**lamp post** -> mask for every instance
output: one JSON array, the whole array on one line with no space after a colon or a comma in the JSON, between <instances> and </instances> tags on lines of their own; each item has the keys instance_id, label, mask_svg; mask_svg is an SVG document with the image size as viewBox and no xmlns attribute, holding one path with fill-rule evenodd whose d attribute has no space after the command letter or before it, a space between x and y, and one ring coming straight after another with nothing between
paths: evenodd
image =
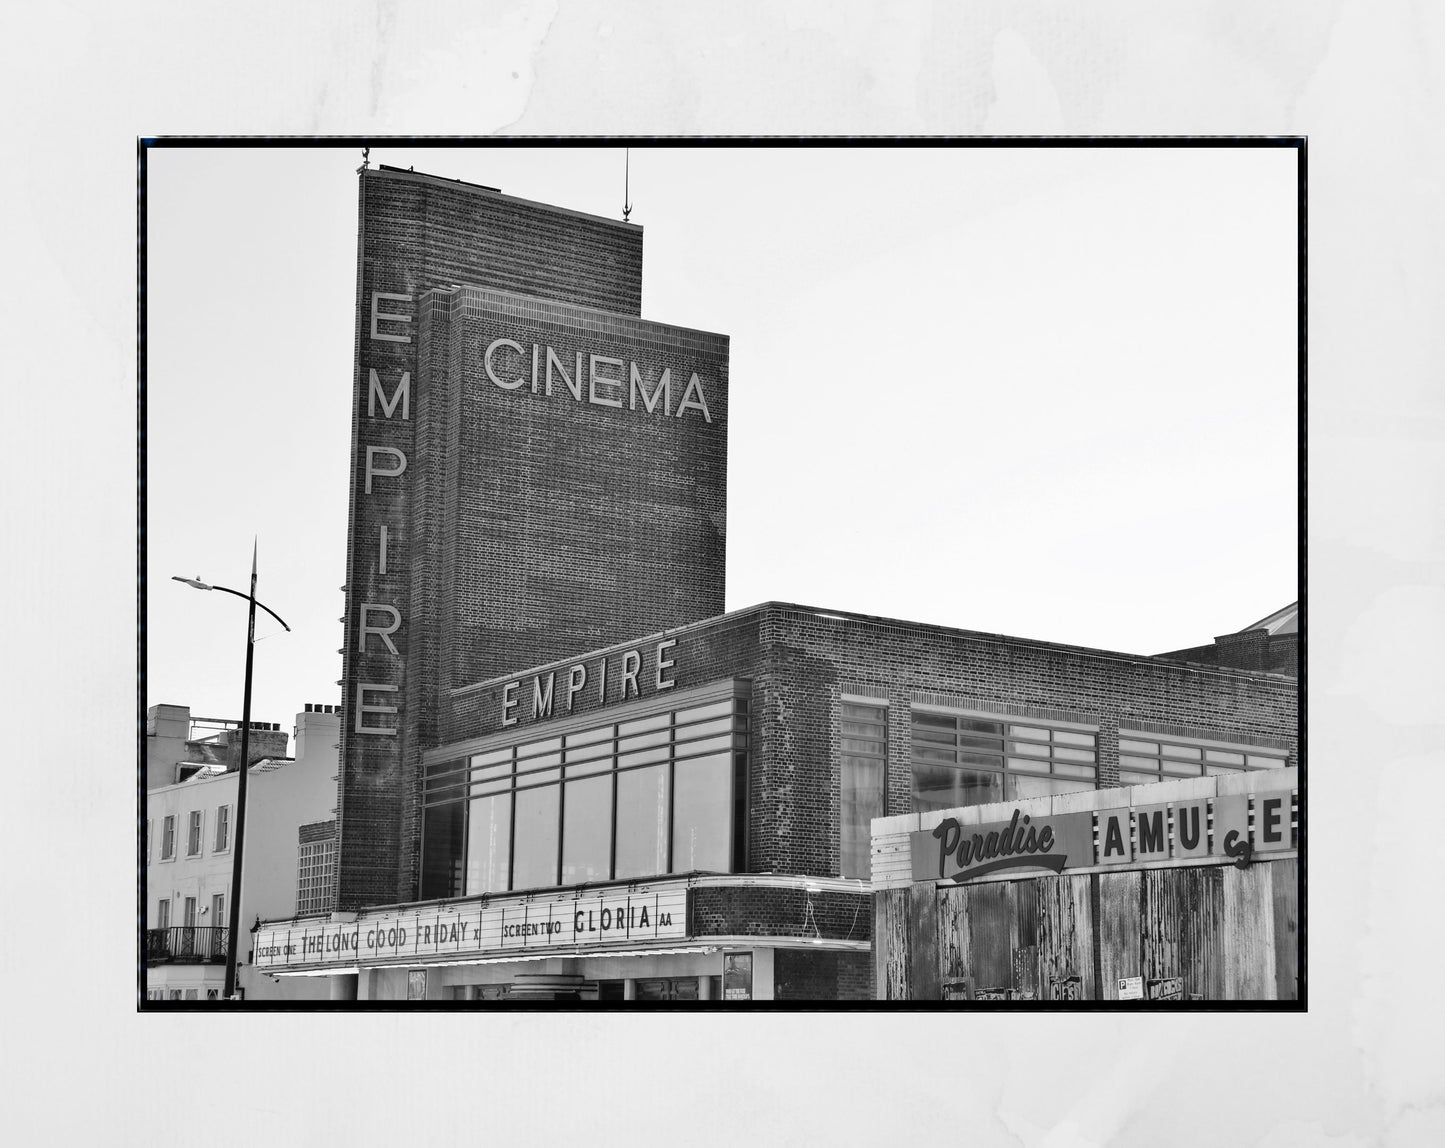
<instances>
[{"instance_id":1,"label":"lamp post","mask_svg":"<svg viewBox=\"0 0 1445 1148\"><path fill-rule=\"evenodd\" d=\"M255 613L258 606L269 614L289 633L289 626L273 610L256 600L255 593L257 578L257 546L253 540L253 561L249 595L218 585L207 584L198 578L192 579L173 576L175 580L201 590L218 590L246 599L248 603L248 631L246 651L240 754L233 861L227 942L226 966L223 999L234 999L236 989L238 938L239 931L246 790L250 764L248 759L255 625Z\"/></svg>"}]
</instances>

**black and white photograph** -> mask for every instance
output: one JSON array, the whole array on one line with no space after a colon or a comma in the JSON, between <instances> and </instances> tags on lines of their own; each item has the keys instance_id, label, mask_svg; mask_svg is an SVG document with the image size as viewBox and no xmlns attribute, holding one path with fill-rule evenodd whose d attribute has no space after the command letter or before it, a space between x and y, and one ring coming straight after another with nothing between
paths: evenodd
<instances>
[{"instance_id":1,"label":"black and white photograph","mask_svg":"<svg viewBox=\"0 0 1445 1148\"><path fill-rule=\"evenodd\" d=\"M11 728L0 971L13 991L0 1042L6 1139L25 1144L466 1144L494 1139L639 1144L957 1143L1000 1148L1417 1146L1445 1142L1433 817L1445 802L1440 723L1445 600L1441 75L1445 8L1402 0L1055 4L771 0L707 6L639 1L196 5L70 1L8 9L3 22L4 222L6 696Z\"/></svg>"},{"instance_id":2,"label":"black and white photograph","mask_svg":"<svg viewBox=\"0 0 1445 1148\"><path fill-rule=\"evenodd\" d=\"M144 1005L354 1002L357 1007L1022 1005L1168 1008L1200 1002L1303 1007L1302 801L1299 424L1304 140L871 143L779 141L773 146L412 147L383 140L281 149L159 140L144 147L147 384Z\"/></svg>"}]
</instances>

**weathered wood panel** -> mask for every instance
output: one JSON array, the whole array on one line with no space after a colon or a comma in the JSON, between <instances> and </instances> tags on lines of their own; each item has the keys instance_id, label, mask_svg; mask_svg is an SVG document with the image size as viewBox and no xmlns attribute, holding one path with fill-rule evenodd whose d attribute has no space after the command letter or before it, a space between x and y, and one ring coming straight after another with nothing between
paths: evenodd
<instances>
[{"instance_id":1,"label":"weathered wood panel","mask_svg":"<svg viewBox=\"0 0 1445 1148\"><path fill-rule=\"evenodd\" d=\"M1276 999L1298 1000L1298 963L1299 951L1298 928L1298 876L1297 859L1287 859L1270 864L1273 889Z\"/></svg>"},{"instance_id":2,"label":"weathered wood panel","mask_svg":"<svg viewBox=\"0 0 1445 1148\"><path fill-rule=\"evenodd\" d=\"M1141 913L1141 974L1145 979L1147 992L1149 981L1181 980L1180 999L1221 999L1224 994L1222 937L1223 905L1223 870L1217 867L1207 868L1164 869L1144 871Z\"/></svg>"},{"instance_id":3,"label":"weathered wood panel","mask_svg":"<svg viewBox=\"0 0 1445 1148\"><path fill-rule=\"evenodd\" d=\"M1279 867L1277 863L1260 863L1242 869L1227 867L1224 871L1223 906L1225 995L1227 999L1268 1000L1276 999L1276 977L1274 943L1273 873Z\"/></svg>"},{"instance_id":4,"label":"weathered wood panel","mask_svg":"<svg viewBox=\"0 0 1445 1148\"><path fill-rule=\"evenodd\" d=\"M1016 917L1013 894L1015 883L1003 882L969 887L959 890L965 899L967 918L966 930L968 979L970 987L970 999L980 999L980 993L990 995L997 990L1010 990L1013 986L1013 957L1016 933Z\"/></svg>"},{"instance_id":5,"label":"weathered wood panel","mask_svg":"<svg viewBox=\"0 0 1445 1148\"><path fill-rule=\"evenodd\" d=\"M1012 884L1014 903L1014 929L1011 939L1013 947L1012 962L1012 986L1018 999L1041 999L1038 964L1039 940L1039 880L1023 880Z\"/></svg>"},{"instance_id":6,"label":"weathered wood panel","mask_svg":"<svg viewBox=\"0 0 1445 1148\"><path fill-rule=\"evenodd\" d=\"M1094 930L1089 877L1037 878L1035 886L1037 953L1036 963L1040 999L1053 1000L1093 999L1096 991L1091 947Z\"/></svg>"},{"instance_id":7,"label":"weathered wood panel","mask_svg":"<svg viewBox=\"0 0 1445 1148\"><path fill-rule=\"evenodd\" d=\"M911 942L908 964L912 1000L942 1000L938 971L941 940L939 933L936 888L930 883L918 883L908 889L908 910L911 916Z\"/></svg>"},{"instance_id":8,"label":"weathered wood panel","mask_svg":"<svg viewBox=\"0 0 1445 1148\"><path fill-rule=\"evenodd\" d=\"M946 1000L967 999L969 983L969 962L967 902L960 888L936 887L937 922L939 934L939 950L938 973L942 998Z\"/></svg>"},{"instance_id":9,"label":"weathered wood panel","mask_svg":"<svg viewBox=\"0 0 1445 1148\"><path fill-rule=\"evenodd\" d=\"M908 888L875 891L873 901L873 953L875 969L875 991L881 1000L912 1000L909 978L912 921Z\"/></svg>"},{"instance_id":10,"label":"weathered wood panel","mask_svg":"<svg viewBox=\"0 0 1445 1148\"><path fill-rule=\"evenodd\" d=\"M1096 934L1102 981L1097 999L1118 1000L1118 980L1141 975L1140 915L1142 872L1135 870L1093 875L1098 887L1099 909Z\"/></svg>"}]
</instances>

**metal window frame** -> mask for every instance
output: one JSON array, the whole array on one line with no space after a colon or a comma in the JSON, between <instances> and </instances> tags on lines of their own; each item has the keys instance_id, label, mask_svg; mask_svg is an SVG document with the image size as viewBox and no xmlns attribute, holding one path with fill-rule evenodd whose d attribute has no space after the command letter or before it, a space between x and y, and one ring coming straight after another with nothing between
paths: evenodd
<instances>
[{"instance_id":1,"label":"metal window frame","mask_svg":"<svg viewBox=\"0 0 1445 1148\"><path fill-rule=\"evenodd\" d=\"M607 758L610 768L579 776L580 781L607 775L611 785L611 833L607 880L616 880L618 775L666 764L668 769L666 872L655 876L673 875L676 805L676 764L702 757L726 754L729 760L727 813L730 820L737 815L738 756L747 770L752 725L750 680L735 677L660 698L653 697L601 712L572 716L548 727L545 738L530 729L520 742L517 729L423 753L419 858L426 857L426 813L456 805L462 806L460 858L463 894L469 857L471 800L509 794L509 843L505 892L516 892L515 872L517 797L521 791L558 787L558 842L553 887L561 887L565 828L566 749L568 736L609 728L609 736L582 743L578 748L610 747L610 751L576 765ZM668 722L656 728L667 733L665 758L619 767L623 723L665 714ZM520 785L528 775L519 770L520 762L556 753L558 761L535 772L558 772L554 780ZM509 769L501 776L474 781L474 771L497 768L503 760L473 766L472 758L506 751ZM678 724L678 712L726 703L730 705L724 712ZM737 858L737 825L732 825L728 837L729 866L735 873L746 860ZM726 728L680 739L677 734L710 724L724 724ZM557 746L521 757L522 748L554 741ZM724 738L728 744L701 749L702 743ZM478 784L497 787L481 793L473 792ZM744 816L750 815L750 802L744 797Z\"/></svg>"}]
</instances>

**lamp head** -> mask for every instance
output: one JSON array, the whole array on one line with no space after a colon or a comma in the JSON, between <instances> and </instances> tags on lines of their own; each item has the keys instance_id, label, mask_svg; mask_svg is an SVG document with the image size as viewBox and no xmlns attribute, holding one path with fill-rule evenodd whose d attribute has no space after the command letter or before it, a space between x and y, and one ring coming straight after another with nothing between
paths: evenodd
<instances>
[{"instance_id":1,"label":"lamp head","mask_svg":"<svg viewBox=\"0 0 1445 1148\"><path fill-rule=\"evenodd\" d=\"M198 578L191 579L178 576L172 576L172 580L178 581L200 590L204 590L208 591L214 588L210 585L205 583Z\"/></svg>"}]
</instances>

